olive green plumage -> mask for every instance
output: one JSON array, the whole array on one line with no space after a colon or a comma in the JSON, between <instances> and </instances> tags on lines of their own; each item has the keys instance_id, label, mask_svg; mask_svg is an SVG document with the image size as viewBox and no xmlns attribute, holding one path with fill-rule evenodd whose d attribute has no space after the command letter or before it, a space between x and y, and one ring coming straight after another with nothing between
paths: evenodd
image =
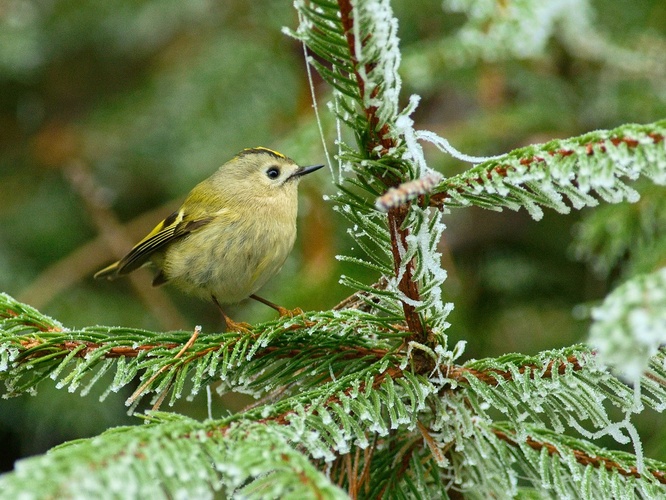
<instances>
[{"instance_id":1,"label":"olive green plumage","mask_svg":"<svg viewBox=\"0 0 666 500\"><path fill-rule=\"evenodd\" d=\"M297 187L302 176L324 166L300 167L290 158L266 148L255 148L244 150L195 187L189 194L180 208L161 222L123 258L95 274L96 278L115 279L147 264L156 269L153 285L171 283L188 293L220 303L234 303L251 296L279 271L291 250L296 237Z\"/></svg>"}]
</instances>

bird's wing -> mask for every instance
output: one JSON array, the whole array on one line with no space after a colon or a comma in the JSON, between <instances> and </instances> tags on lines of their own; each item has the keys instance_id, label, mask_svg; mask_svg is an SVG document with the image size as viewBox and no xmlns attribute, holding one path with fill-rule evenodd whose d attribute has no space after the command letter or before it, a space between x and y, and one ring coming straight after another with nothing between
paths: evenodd
<instances>
[{"instance_id":1,"label":"bird's wing","mask_svg":"<svg viewBox=\"0 0 666 500\"><path fill-rule=\"evenodd\" d=\"M184 236L200 228L210 222L214 217L205 217L191 218L187 217L185 212L182 208L171 214L157 225L151 232L131 249L128 254L120 260L95 274L95 278L107 277L111 279L132 272L147 262L153 254L175 240Z\"/></svg>"}]
</instances>

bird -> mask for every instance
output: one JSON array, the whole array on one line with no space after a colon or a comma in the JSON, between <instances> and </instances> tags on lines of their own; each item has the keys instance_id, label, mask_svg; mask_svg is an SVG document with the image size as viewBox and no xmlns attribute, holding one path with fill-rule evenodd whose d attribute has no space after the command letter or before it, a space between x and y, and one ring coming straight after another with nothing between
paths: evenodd
<instances>
[{"instance_id":1,"label":"bird","mask_svg":"<svg viewBox=\"0 0 666 500\"><path fill-rule=\"evenodd\" d=\"M281 269L295 242L298 198L297 187L303 176L322 168L324 164L301 167L290 158L269 148L256 147L244 149L192 189L181 206L159 223L122 258L97 272L94 277L112 280L130 273L143 266L154 268L153 287L171 283L184 292L213 302L221 312L228 331L247 331L249 325L233 321L223 310L222 304L233 304L250 297L278 311L281 316L290 315L290 311L256 295L257 291Z\"/></svg>"}]
</instances>

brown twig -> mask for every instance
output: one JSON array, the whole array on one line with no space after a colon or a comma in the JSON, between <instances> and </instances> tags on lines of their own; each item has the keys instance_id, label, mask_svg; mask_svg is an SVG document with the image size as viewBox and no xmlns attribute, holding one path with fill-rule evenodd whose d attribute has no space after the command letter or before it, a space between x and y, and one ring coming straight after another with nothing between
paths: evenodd
<instances>
[{"instance_id":1,"label":"brown twig","mask_svg":"<svg viewBox=\"0 0 666 500\"><path fill-rule=\"evenodd\" d=\"M348 491L349 497L353 500L357 500L357 493L355 477L353 463L350 452L344 456L346 469L346 473L348 482Z\"/></svg>"},{"instance_id":2,"label":"brown twig","mask_svg":"<svg viewBox=\"0 0 666 500\"><path fill-rule=\"evenodd\" d=\"M163 344L150 344L138 345L133 347L121 346L112 347L105 352L103 358L136 357L142 352L159 348L164 349L172 349L178 347L178 343L165 343ZM48 344L49 354L55 349L71 352L77 350L75 357L83 358L98 349L103 348L105 344L86 341L67 340L59 344ZM388 350L373 348L338 346L336 350L346 352L342 355L342 359L356 359L364 357L373 357L379 359L388 354ZM327 357L331 355L327 350L320 353L314 352L310 349L291 349L282 353L281 357L286 358L296 357L306 352L310 358ZM30 338L18 342L24 350L35 349L46 344L45 340ZM258 358L282 349L276 346L267 346L256 354ZM196 353L196 357L202 357L210 352L222 349L222 345L218 344ZM29 357L34 358L41 356L41 351L37 350ZM60 331L49 329L41 328L41 331ZM229 349L233 349L233 344L225 346ZM82 345L86 345L84 349L78 350ZM30 326L34 326L31 322Z\"/></svg>"},{"instance_id":3,"label":"brown twig","mask_svg":"<svg viewBox=\"0 0 666 500\"><path fill-rule=\"evenodd\" d=\"M113 257L119 255L113 253L102 236L98 236L97 238L77 248L73 252L46 268L24 289L18 294L17 299L21 302L28 303L39 310L48 304L57 296L80 281L89 277ZM158 220L166 214L172 212L177 208L177 204L170 202L162 206L144 213L123 225L127 238L128 245L125 250L147 233L150 224Z\"/></svg>"},{"instance_id":4,"label":"brown twig","mask_svg":"<svg viewBox=\"0 0 666 500\"><path fill-rule=\"evenodd\" d=\"M420 294L417 283L413 279L415 266L414 257L407 263L402 262L401 249L407 249L407 242L408 230L402 228L409 209L409 205L402 205L390 209L388 215L390 235L391 235L391 248L395 275L401 277L397 288L411 301L416 302L420 300ZM419 315L413 305L404 300L402 302L403 312L408 326L412 334L406 341L413 341L424 342L427 338Z\"/></svg>"},{"instance_id":5,"label":"brown twig","mask_svg":"<svg viewBox=\"0 0 666 500\"><path fill-rule=\"evenodd\" d=\"M120 346L109 348L103 358L136 357L143 351L148 351L159 348L172 349L178 347L178 343L166 343L164 344L151 344L139 345L134 347ZM49 354L54 348L66 351L73 351L79 349L81 345L85 345L85 348L77 352L76 357L84 358L92 352L102 347L105 344L86 341L75 341L65 341L61 344L49 344ZM19 342L22 348L26 350L38 348L46 343L42 340L31 339L27 340L22 340ZM31 354L31 358L39 357L42 352L38 350Z\"/></svg>"},{"instance_id":6,"label":"brown twig","mask_svg":"<svg viewBox=\"0 0 666 500\"><path fill-rule=\"evenodd\" d=\"M373 456L377 446L377 437L375 434L373 437L373 443L364 450L364 465L360 475L358 479L358 488L365 487L366 493L367 493L369 485L370 473L370 465L372 461Z\"/></svg>"},{"instance_id":7,"label":"brown twig","mask_svg":"<svg viewBox=\"0 0 666 500\"><path fill-rule=\"evenodd\" d=\"M163 366L155 373L132 394L128 400L130 404L134 403L144 392L157 377L172 367L174 362L182 356L194 343L198 337L202 327L196 326L193 333L187 342L176 355L173 360L173 361ZM157 411L170 387L169 383L161 394L152 409Z\"/></svg>"},{"instance_id":8,"label":"brown twig","mask_svg":"<svg viewBox=\"0 0 666 500\"><path fill-rule=\"evenodd\" d=\"M100 193L100 189L85 163L79 160L70 162L64 169L67 179L83 200L90 216L105 242L118 258L122 257L132 246L134 242L128 238L124 229ZM182 329L187 327L187 323L168 297L164 292L150 285L150 281L141 276L132 274L128 277L132 286L141 300L148 306L157 320L167 329Z\"/></svg>"},{"instance_id":9,"label":"brown twig","mask_svg":"<svg viewBox=\"0 0 666 500\"><path fill-rule=\"evenodd\" d=\"M419 421L417 421L417 426L419 430L435 461L439 464L444 463L444 454L430 434L427 428Z\"/></svg>"},{"instance_id":10,"label":"brown twig","mask_svg":"<svg viewBox=\"0 0 666 500\"><path fill-rule=\"evenodd\" d=\"M447 370L447 377L468 384L468 377L472 376L491 386L497 386L501 380L508 381L512 380L513 376L511 371L492 368L484 370L479 370L458 365L451 365ZM557 360L551 360L545 368L535 364L528 364L518 368L518 372L522 374L529 369L531 378L550 378L555 371L561 376L569 369L576 371L583 369L584 365L576 356L571 355L556 365ZM171 349L177 347L177 343L137 345L133 347L121 346L112 347L105 352L103 358L136 357L142 352L160 348ZM84 358L96 350L105 346L101 343L69 340L59 344L48 344L48 354L52 354L54 349L59 349L70 352L77 351L75 357ZM359 346L339 346L335 349L343 352L341 358L350 360L366 357L380 359L387 355L389 351L377 348L367 348ZM282 350L281 357L286 358L291 358L302 355L305 351L301 349L284 350L277 346L267 346L255 354L257 358ZM36 350L30 354L30 358L39 357L42 352L37 348L46 343L42 340L30 338L18 342L24 350ZM415 373L423 374L433 369L430 363L422 360L414 354L412 368ZM217 344L194 354L198 359L211 352L222 349L222 344ZM328 351L317 352L308 348L307 355L311 358L326 357L330 355ZM399 375L400 370L390 373L392 378ZM233 345L226 345L226 349L233 349ZM82 345L86 345L84 349L80 349Z\"/></svg>"}]
</instances>

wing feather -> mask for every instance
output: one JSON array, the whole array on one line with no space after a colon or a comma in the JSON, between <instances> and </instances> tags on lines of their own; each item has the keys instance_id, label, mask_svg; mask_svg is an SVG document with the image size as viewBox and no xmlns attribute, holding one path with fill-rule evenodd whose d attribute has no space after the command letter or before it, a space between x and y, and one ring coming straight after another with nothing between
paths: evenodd
<instances>
[{"instance_id":1,"label":"wing feather","mask_svg":"<svg viewBox=\"0 0 666 500\"><path fill-rule=\"evenodd\" d=\"M122 259L95 274L96 278L107 277L111 279L132 272L148 262L152 255L174 241L196 230L210 222L214 217L205 217L184 221L186 214L182 208L171 214L153 228L151 232L131 249Z\"/></svg>"}]
</instances>

